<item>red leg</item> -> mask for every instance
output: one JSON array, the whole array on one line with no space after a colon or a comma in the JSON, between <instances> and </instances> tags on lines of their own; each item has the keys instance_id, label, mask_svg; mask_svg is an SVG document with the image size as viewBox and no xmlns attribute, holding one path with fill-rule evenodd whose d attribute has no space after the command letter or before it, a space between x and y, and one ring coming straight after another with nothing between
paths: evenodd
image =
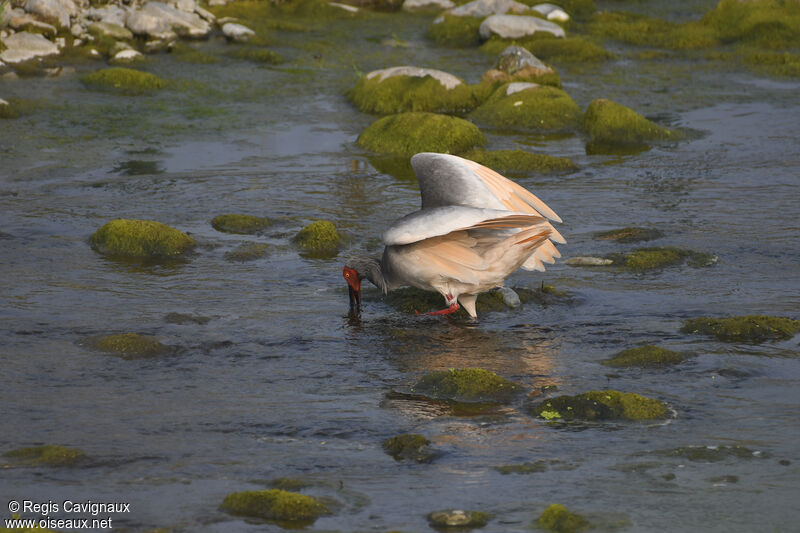
<instances>
[{"instance_id":1,"label":"red leg","mask_svg":"<svg viewBox=\"0 0 800 533\"><path fill-rule=\"evenodd\" d=\"M457 301L450 293L445 296L447 302L449 303L449 307L445 309L440 310L431 312L423 313L421 314L428 315L444 315L453 313L459 310L460 307ZM420 314L417 310L415 314Z\"/></svg>"}]
</instances>

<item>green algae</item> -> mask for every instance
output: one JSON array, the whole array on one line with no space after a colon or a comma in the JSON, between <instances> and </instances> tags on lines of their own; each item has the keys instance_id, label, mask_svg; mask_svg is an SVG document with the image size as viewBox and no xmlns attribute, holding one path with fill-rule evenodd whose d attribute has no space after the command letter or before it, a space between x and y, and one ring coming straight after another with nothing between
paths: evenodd
<instances>
[{"instance_id":1,"label":"green algae","mask_svg":"<svg viewBox=\"0 0 800 533\"><path fill-rule=\"evenodd\" d=\"M728 43L733 42L744 43L763 48L776 49L800 46L800 3L791 1L777 0L752 0L745 2L734 0L721 0L714 9L708 12L701 20L702 24L714 30L722 42Z\"/></svg>"},{"instance_id":2,"label":"green algae","mask_svg":"<svg viewBox=\"0 0 800 533\"><path fill-rule=\"evenodd\" d=\"M664 419L668 413L667 405L660 400L649 398L633 393L628 393L612 390L602 390L600 391L591 391L573 396L564 395L545 400L533 406L529 410L530 415L550 420L560 419L565 421L580 420L612 420L616 419L635 420L643 420Z\"/></svg>"},{"instance_id":3,"label":"green algae","mask_svg":"<svg viewBox=\"0 0 800 533\"><path fill-rule=\"evenodd\" d=\"M4 456L12 459L17 466L38 466L61 467L70 467L75 465L86 459L84 452L79 449L55 445L43 445L41 446L33 446L16 449L4 453Z\"/></svg>"},{"instance_id":4,"label":"green algae","mask_svg":"<svg viewBox=\"0 0 800 533\"><path fill-rule=\"evenodd\" d=\"M403 434L384 440L382 444L384 451L398 461L407 460L423 463L429 463L435 458L435 454L429 449L430 441L422 435L416 434Z\"/></svg>"},{"instance_id":5,"label":"green algae","mask_svg":"<svg viewBox=\"0 0 800 533\"><path fill-rule=\"evenodd\" d=\"M250 61L256 63L266 64L271 65L283 63L284 59L277 53L267 48L259 46L238 46L225 54L230 58Z\"/></svg>"},{"instance_id":6,"label":"green algae","mask_svg":"<svg viewBox=\"0 0 800 533\"><path fill-rule=\"evenodd\" d=\"M757 72L776 77L800 77L800 54L785 52L748 52L743 55L743 59L744 63Z\"/></svg>"},{"instance_id":7,"label":"green algae","mask_svg":"<svg viewBox=\"0 0 800 533\"><path fill-rule=\"evenodd\" d=\"M720 42L715 31L707 26L696 21L683 24L679 24L642 15L625 12L612 12L596 12L591 18L587 28L590 35L614 39L629 44L670 49L695 49L716 47Z\"/></svg>"},{"instance_id":8,"label":"green algae","mask_svg":"<svg viewBox=\"0 0 800 533\"><path fill-rule=\"evenodd\" d=\"M684 354L656 346L650 345L646 345L638 347L624 350L605 360L600 362L606 366L619 367L644 367L648 368L657 367L663 367L678 364L686 360L687 356Z\"/></svg>"},{"instance_id":9,"label":"green algae","mask_svg":"<svg viewBox=\"0 0 800 533\"><path fill-rule=\"evenodd\" d=\"M521 386L485 369L475 368L467 368L465 369L452 369L444 371L434 371L425 375L411 388L411 392L435 399L450 400L461 402L490 402L507 404L522 391Z\"/></svg>"},{"instance_id":10,"label":"green algae","mask_svg":"<svg viewBox=\"0 0 800 533\"><path fill-rule=\"evenodd\" d=\"M426 516L432 528L441 529L449 529L458 530L484 527L492 517L493 515L481 511L465 510L444 510L430 513Z\"/></svg>"},{"instance_id":11,"label":"green algae","mask_svg":"<svg viewBox=\"0 0 800 533\"><path fill-rule=\"evenodd\" d=\"M488 141L474 124L460 118L425 112L408 112L381 118L368 127L358 138L358 145L370 151L397 155L408 156L421 152L462 153L477 146L482 146Z\"/></svg>"},{"instance_id":12,"label":"green algae","mask_svg":"<svg viewBox=\"0 0 800 533\"><path fill-rule=\"evenodd\" d=\"M167 354L169 352L169 348L158 341L155 337L134 333L124 333L103 336L87 339L86 344L91 348L111 354L117 355L125 359L134 359L155 357Z\"/></svg>"},{"instance_id":13,"label":"green algae","mask_svg":"<svg viewBox=\"0 0 800 533\"><path fill-rule=\"evenodd\" d=\"M240 214L222 214L214 217L211 222L212 227L218 231L227 233L240 234L258 234L271 225L271 221L267 218L250 215Z\"/></svg>"},{"instance_id":14,"label":"green algae","mask_svg":"<svg viewBox=\"0 0 800 533\"><path fill-rule=\"evenodd\" d=\"M716 256L705 252L699 252L673 247L649 247L647 248L638 248L628 253L619 253L609 254L605 257L612 261L613 265L622 267L629 270L640 272L684 264L685 263L692 267L702 267L711 265L716 262Z\"/></svg>"},{"instance_id":15,"label":"green algae","mask_svg":"<svg viewBox=\"0 0 800 533\"><path fill-rule=\"evenodd\" d=\"M563 504L550 504L542 513L536 521L535 525L543 529L557 533L575 533L587 530L591 527L590 521L580 515L568 510Z\"/></svg>"},{"instance_id":16,"label":"green algae","mask_svg":"<svg viewBox=\"0 0 800 533\"><path fill-rule=\"evenodd\" d=\"M227 261L236 262L245 262L260 259L269 253L270 245L265 243L250 242L246 242L241 244L234 249L228 252L226 252L224 256Z\"/></svg>"},{"instance_id":17,"label":"green algae","mask_svg":"<svg viewBox=\"0 0 800 533\"><path fill-rule=\"evenodd\" d=\"M207 53L183 42L179 41L170 49L170 52L173 57L179 61L186 63L197 64L213 64L221 62L221 58L215 55Z\"/></svg>"},{"instance_id":18,"label":"green algae","mask_svg":"<svg viewBox=\"0 0 800 533\"><path fill-rule=\"evenodd\" d=\"M479 33L479 28L483 20L482 18L469 16L457 16L444 14L439 22L435 22L430 25L427 32L427 36L436 43L440 45L452 47L464 47L477 46L481 41Z\"/></svg>"},{"instance_id":19,"label":"green algae","mask_svg":"<svg viewBox=\"0 0 800 533\"><path fill-rule=\"evenodd\" d=\"M631 227L622 228L595 233L593 237L599 240L609 240L621 243L632 243L653 240L663 237L664 233L657 229L653 228Z\"/></svg>"},{"instance_id":20,"label":"green algae","mask_svg":"<svg viewBox=\"0 0 800 533\"><path fill-rule=\"evenodd\" d=\"M479 123L495 128L549 132L571 131L577 129L581 123L582 113L578 106L567 93L554 87L544 86L529 88L507 95L508 85L503 85L496 90L485 103L476 109L470 116Z\"/></svg>"},{"instance_id":21,"label":"green algae","mask_svg":"<svg viewBox=\"0 0 800 533\"><path fill-rule=\"evenodd\" d=\"M544 154L537 154L518 149L516 150L496 150L492 151L482 150L473 150L464 154L463 157L481 164L501 173L516 173L537 172L541 173L572 172L579 168L567 157L561 157Z\"/></svg>"},{"instance_id":22,"label":"green algae","mask_svg":"<svg viewBox=\"0 0 800 533\"><path fill-rule=\"evenodd\" d=\"M527 462L519 464L495 466L494 469L504 475L515 474L527 474L543 472L548 469L548 465L546 461L541 460L534 462Z\"/></svg>"},{"instance_id":23,"label":"green algae","mask_svg":"<svg viewBox=\"0 0 800 533\"><path fill-rule=\"evenodd\" d=\"M480 47L483 52L494 55L501 53L507 46L514 45L524 47L541 60L555 63L584 64L600 63L613 58L613 54L591 40L581 37L558 38L550 36L535 36L511 40L493 36Z\"/></svg>"},{"instance_id":24,"label":"green algae","mask_svg":"<svg viewBox=\"0 0 800 533\"><path fill-rule=\"evenodd\" d=\"M300 524L311 523L320 516L331 513L327 507L316 498L303 494L277 489L268 489L257 491L245 491L228 494L224 499L220 507L221 510L234 515Z\"/></svg>"},{"instance_id":25,"label":"green algae","mask_svg":"<svg viewBox=\"0 0 800 533\"><path fill-rule=\"evenodd\" d=\"M326 220L320 220L311 223L298 232L293 239L294 244L300 248L307 257L318 258L326 258L336 256L344 240L333 223Z\"/></svg>"},{"instance_id":26,"label":"green algae","mask_svg":"<svg viewBox=\"0 0 800 533\"><path fill-rule=\"evenodd\" d=\"M136 95L149 94L165 87L167 82L153 74L123 67L115 67L101 69L82 76L81 81L90 89L110 91L128 95Z\"/></svg>"},{"instance_id":27,"label":"green algae","mask_svg":"<svg viewBox=\"0 0 800 533\"><path fill-rule=\"evenodd\" d=\"M268 485L274 489L280 489L286 491L298 491L310 486L311 484L301 479L286 477L281 477L270 481Z\"/></svg>"},{"instance_id":28,"label":"green algae","mask_svg":"<svg viewBox=\"0 0 800 533\"><path fill-rule=\"evenodd\" d=\"M166 259L179 257L195 247L195 240L182 232L159 222L143 220L116 219L107 223L96 231L90 238L90 243L93 249L102 254L117 257L125 257L149 259Z\"/></svg>"},{"instance_id":29,"label":"green algae","mask_svg":"<svg viewBox=\"0 0 800 533\"><path fill-rule=\"evenodd\" d=\"M633 145L645 143L651 141L675 139L679 137L678 133L662 127L650 121L632 109L607 99L595 99L589 105L583 118L582 128L589 136L592 142L607 144L620 144Z\"/></svg>"},{"instance_id":30,"label":"green algae","mask_svg":"<svg viewBox=\"0 0 800 533\"><path fill-rule=\"evenodd\" d=\"M746 459L763 458L768 457L768 454L739 445L722 445L720 446L688 446L657 452L661 455L669 457L676 457L688 460L694 462L718 462L733 459Z\"/></svg>"},{"instance_id":31,"label":"green algae","mask_svg":"<svg viewBox=\"0 0 800 533\"><path fill-rule=\"evenodd\" d=\"M748 315L723 318L702 317L691 319L686 321L680 331L684 333L711 335L722 341L729 342L760 343L770 340L785 340L791 338L800 331L800 321L788 318L762 315Z\"/></svg>"},{"instance_id":32,"label":"green algae","mask_svg":"<svg viewBox=\"0 0 800 533\"><path fill-rule=\"evenodd\" d=\"M437 292L427 291L413 287L404 287L391 292L385 296L385 301L399 311L409 314L425 313L443 308L444 302L442 295ZM574 298L572 293L558 289L551 285L544 284L534 289L523 287L512 287L522 304L533 302L542 305L573 302ZM476 310L480 315L488 312L507 311L512 308L506 300L502 292L497 289L479 294L476 303ZM457 313L463 316L467 316L466 310L460 309Z\"/></svg>"},{"instance_id":33,"label":"green algae","mask_svg":"<svg viewBox=\"0 0 800 533\"><path fill-rule=\"evenodd\" d=\"M348 92L348 97L361 111L379 114L392 114L413 111L425 111L448 114L459 114L468 112L476 107L488 97L492 88L491 84L468 85L463 82L452 88L447 88L438 80L430 76L423 77L400 75L387 77L382 82L377 74L371 78L361 76L352 90Z\"/></svg>"}]
</instances>

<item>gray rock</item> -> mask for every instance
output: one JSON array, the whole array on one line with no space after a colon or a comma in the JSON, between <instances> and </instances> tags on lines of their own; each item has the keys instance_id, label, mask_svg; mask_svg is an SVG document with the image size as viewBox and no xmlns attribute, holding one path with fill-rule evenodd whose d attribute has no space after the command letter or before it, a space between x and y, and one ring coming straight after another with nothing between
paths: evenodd
<instances>
[{"instance_id":1,"label":"gray rock","mask_svg":"<svg viewBox=\"0 0 800 533\"><path fill-rule=\"evenodd\" d=\"M528 82L513 82L508 85L506 89L506 97L511 95L528 89L532 89L540 87L540 85L536 83Z\"/></svg>"},{"instance_id":2,"label":"gray rock","mask_svg":"<svg viewBox=\"0 0 800 533\"><path fill-rule=\"evenodd\" d=\"M595 257L579 256L577 257L568 258L564 262L565 264L571 266L605 266L610 265L614 262L612 260L603 258Z\"/></svg>"},{"instance_id":3,"label":"gray rock","mask_svg":"<svg viewBox=\"0 0 800 533\"><path fill-rule=\"evenodd\" d=\"M208 6L214 7L215 6L222 6L226 5L227 1L228 0L208 0Z\"/></svg>"},{"instance_id":4,"label":"gray rock","mask_svg":"<svg viewBox=\"0 0 800 533\"><path fill-rule=\"evenodd\" d=\"M570 20L570 16L560 7L556 5L548 3L533 5L532 9L543 15L547 20L561 22L566 22Z\"/></svg>"},{"instance_id":5,"label":"gray rock","mask_svg":"<svg viewBox=\"0 0 800 533\"><path fill-rule=\"evenodd\" d=\"M20 63L38 57L58 54L59 50L56 45L41 35L27 32L19 32L1 39L6 48L0 55L0 60L6 63Z\"/></svg>"},{"instance_id":6,"label":"gray rock","mask_svg":"<svg viewBox=\"0 0 800 533\"><path fill-rule=\"evenodd\" d=\"M360 11L357 7L346 4L335 2L328 2L328 5L331 6L353 13L356 13Z\"/></svg>"},{"instance_id":7,"label":"gray rock","mask_svg":"<svg viewBox=\"0 0 800 533\"><path fill-rule=\"evenodd\" d=\"M529 51L522 47L512 45L508 46L499 56L495 68L508 74L512 74L524 68L529 67L545 71L551 71L552 69L546 65Z\"/></svg>"},{"instance_id":8,"label":"gray rock","mask_svg":"<svg viewBox=\"0 0 800 533\"><path fill-rule=\"evenodd\" d=\"M470 16L482 18L495 14L515 13L520 14L528 12L530 8L526 5L514 0L473 0L473 1L450 10L448 13L455 16Z\"/></svg>"},{"instance_id":9,"label":"gray rock","mask_svg":"<svg viewBox=\"0 0 800 533\"><path fill-rule=\"evenodd\" d=\"M127 48L129 49L124 49L117 52L113 55L111 60L112 64L127 64L138 61L143 60L144 58L143 54L132 48Z\"/></svg>"},{"instance_id":10,"label":"gray rock","mask_svg":"<svg viewBox=\"0 0 800 533\"><path fill-rule=\"evenodd\" d=\"M89 19L95 21L99 21L116 24L120 26L125 26L125 22L127 17L128 11L116 5L109 4L99 8L91 8L85 11L85 16Z\"/></svg>"},{"instance_id":11,"label":"gray rock","mask_svg":"<svg viewBox=\"0 0 800 533\"><path fill-rule=\"evenodd\" d=\"M451 0L404 0L402 7L403 10L410 11L425 9L450 9L456 6Z\"/></svg>"},{"instance_id":12,"label":"gray rock","mask_svg":"<svg viewBox=\"0 0 800 533\"><path fill-rule=\"evenodd\" d=\"M141 10L136 10L128 13L126 20L126 27L136 35L144 35L156 40L168 40L175 39L177 35L168 22L157 15Z\"/></svg>"},{"instance_id":13,"label":"gray rock","mask_svg":"<svg viewBox=\"0 0 800 533\"><path fill-rule=\"evenodd\" d=\"M221 29L226 38L236 42L246 42L255 35L255 32L251 29L243 25L231 22L224 23Z\"/></svg>"},{"instance_id":14,"label":"gray rock","mask_svg":"<svg viewBox=\"0 0 800 533\"><path fill-rule=\"evenodd\" d=\"M167 4L172 6L181 11L189 13L193 13L197 6L196 0L167 0Z\"/></svg>"},{"instance_id":15,"label":"gray rock","mask_svg":"<svg viewBox=\"0 0 800 533\"><path fill-rule=\"evenodd\" d=\"M187 37L199 38L208 35L211 30L210 24L194 13L182 11L170 5L153 0L140 9L129 12L126 21L126 25L134 34L145 35L158 39L173 39L175 34Z\"/></svg>"},{"instance_id":16,"label":"gray rock","mask_svg":"<svg viewBox=\"0 0 800 533\"><path fill-rule=\"evenodd\" d=\"M195 6L195 13L203 19L210 23L214 23L217 20L215 15L209 11L199 6Z\"/></svg>"},{"instance_id":17,"label":"gray rock","mask_svg":"<svg viewBox=\"0 0 800 533\"><path fill-rule=\"evenodd\" d=\"M483 21L480 26L479 31L481 38L488 39L493 35L497 35L502 38L513 39L534 35L536 33L546 32L558 37L565 37L565 32L561 27L554 23L536 17L528 16L519 16L498 14L490 16Z\"/></svg>"},{"instance_id":18,"label":"gray rock","mask_svg":"<svg viewBox=\"0 0 800 533\"><path fill-rule=\"evenodd\" d=\"M516 308L521 305L521 301L518 294L512 289L507 287L499 287L498 292L502 295L503 301L508 307L512 308Z\"/></svg>"},{"instance_id":19,"label":"gray rock","mask_svg":"<svg viewBox=\"0 0 800 533\"><path fill-rule=\"evenodd\" d=\"M27 12L39 15L48 20L56 21L59 26L65 28L69 28L70 24L70 18L79 14L80 12L79 6L72 0L26 0L24 7Z\"/></svg>"},{"instance_id":20,"label":"gray rock","mask_svg":"<svg viewBox=\"0 0 800 533\"><path fill-rule=\"evenodd\" d=\"M113 23L101 21L99 22L95 22L88 26L88 30L92 35L108 37L119 40L129 40L133 38L133 33L123 26Z\"/></svg>"},{"instance_id":21,"label":"gray rock","mask_svg":"<svg viewBox=\"0 0 800 533\"><path fill-rule=\"evenodd\" d=\"M398 76L424 77L429 76L437 80L447 89L452 89L462 83L460 79L453 75L439 70L416 67L408 66L398 66L385 69L377 70L370 72L365 76L369 79L379 75L379 81L384 81L387 77Z\"/></svg>"},{"instance_id":22,"label":"gray rock","mask_svg":"<svg viewBox=\"0 0 800 533\"><path fill-rule=\"evenodd\" d=\"M29 14L16 9L9 17L7 22L8 26L17 31L28 31L32 33L39 33L51 39L55 37L57 33L57 27L38 20Z\"/></svg>"}]
</instances>

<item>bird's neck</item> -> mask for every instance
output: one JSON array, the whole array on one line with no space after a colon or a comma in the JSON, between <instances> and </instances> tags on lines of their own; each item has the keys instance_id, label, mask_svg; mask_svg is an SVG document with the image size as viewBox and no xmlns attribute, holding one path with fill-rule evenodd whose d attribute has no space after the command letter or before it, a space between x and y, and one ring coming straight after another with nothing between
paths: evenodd
<instances>
[{"instance_id":1,"label":"bird's neck","mask_svg":"<svg viewBox=\"0 0 800 533\"><path fill-rule=\"evenodd\" d=\"M361 259L363 261L362 266L363 271L360 273L374 285L380 289L385 295L389 290L389 285L383 271L381 261L376 258L369 258L365 257Z\"/></svg>"}]
</instances>

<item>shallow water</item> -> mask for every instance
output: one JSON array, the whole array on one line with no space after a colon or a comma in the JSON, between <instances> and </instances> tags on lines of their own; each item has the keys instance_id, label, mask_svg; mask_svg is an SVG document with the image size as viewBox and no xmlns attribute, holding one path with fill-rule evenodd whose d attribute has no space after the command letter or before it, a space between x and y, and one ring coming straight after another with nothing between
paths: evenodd
<instances>
[{"instance_id":1,"label":"shallow water","mask_svg":"<svg viewBox=\"0 0 800 533\"><path fill-rule=\"evenodd\" d=\"M270 69L230 60L214 65L191 65L162 54L144 67L177 83L156 96L129 98L86 91L75 76L0 81L0 96L40 99L34 114L0 124L0 336L2 344L0 451L37 444L78 446L92 458L85 468L7 468L0 471L0 500L130 501L132 513L115 515L115 529L138 531L162 526L178 531L279 531L277 524L249 523L217 510L227 492L264 488L271 479L288 475L311 482L308 493L334 499L336 511L307 529L318 531L429 531L424 514L444 508L477 509L496 515L483 531L526 531L548 503L561 503L602 523L626 522L625 531L796 531L798 520L800 365L798 339L755 346L726 343L678 333L683 319L703 315L769 314L796 317L800 304L800 211L797 190L800 173L800 83L767 79L697 57L646 62L624 56L599 68L559 67L565 88L583 108L595 97L608 97L691 133L687 140L631 156L586 156L582 139L489 133L492 149L516 146L572 158L581 168L572 174L518 177L563 217L564 257L607 253L628 247L591 239L594 231L651 224L667 234L654 243L716 253L719 262L708 268L672 268L642 275L554 264L545 274L516 273L508 284L536 287L542 281L573 292L576 302L485 314L479 319L403 316L369 290L361 320L349 318L341 267L345 255L379 251L379 233L394 219L418 207L416 183L378 172L354 140L374 118L355 111L342 96L358 73L403 63L442 68L475 83L494 60L477 50L434 49L423 36L431 17L396 14L338 23L303 34L287 33L275 47L290 63ZM428 370L481 366L532 388L555 384L565 394L609 387L669 401L676 414L668 423L555 426L527 417L519 403L488 416L453 417L430 405L387 397L387 392L406 389ZM190 232L201 244L186 264L148 267L105 260L88 247L88 235L112 218L154 219ZM81 344L89 336L130 331L152 334L174 348L174 355L156 360L124 360L97 353ZM697 355L670 371L611 371L597 362L624 348L647 342ZM318 217L333 220L351 239L339 259L304 260L288 243L296 231ZM425 434L443 455L430 465L397 463L380 449L382 440L406 431ZM248 213L277 219L265 236L245 237L218 233L209 220L221 213ZM680 447L742 445L759 452L753 457L699 463L658 453ZM244 263L227 262L223 256L241 242L254 240L274 245L266 259ZM503 475L494 466L548 460L545 472ZM206 324L167 321L172 312L208 317ZM212 40L194 45L216 54L227 45ZM407 43L401 48L379 44L385 37Z\"/></svg>"}]
</instances>

